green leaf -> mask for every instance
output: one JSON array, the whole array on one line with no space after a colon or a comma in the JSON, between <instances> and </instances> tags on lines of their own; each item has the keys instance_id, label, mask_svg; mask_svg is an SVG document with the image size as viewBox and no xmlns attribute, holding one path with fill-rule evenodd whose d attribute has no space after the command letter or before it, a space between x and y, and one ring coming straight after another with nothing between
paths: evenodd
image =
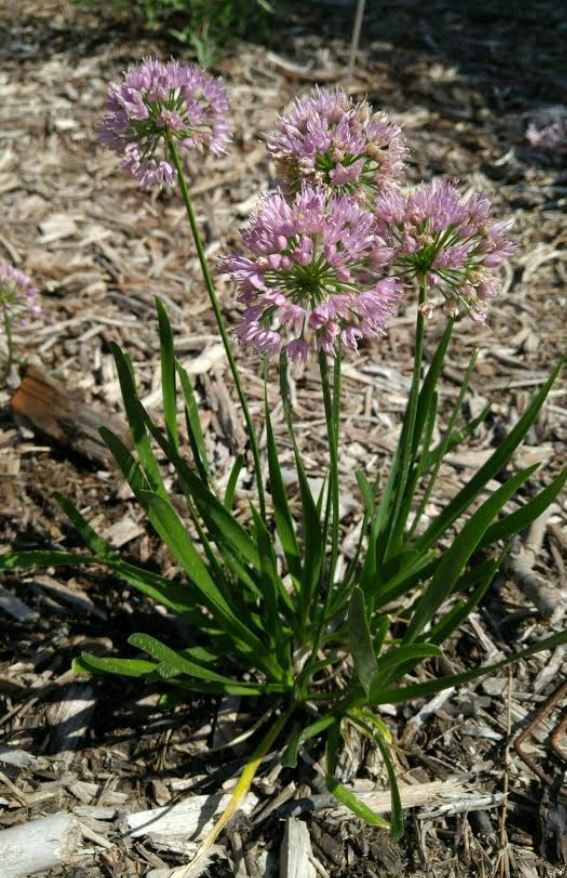
<instances>
[{"instance_id":1,"label":"green leaf","mask_svg":"<svg viewBox=\"0 0 567 878\"><path fill-rule=\"evenodd\" d=\"M424 460L424 472L437 465L443 458L445 454L450 452L460 445L464 441L469 438L486 419L493 405L489 401L476 418L470 420L467 424L458 430L452 432L448 431L448 440L445 435L436 447L427 453ZM453 412L455 419L458 414L456 406Z\"/></svg>"},{"instance_id":2,"label":"green leaf","mask_svg":"<svg viewBox=\"0 0 567 878\"><path fill-rule=\"evenodd\" d=\"M489 560L480 565L477 571L477 575L482 573L480 583L467 601L460 601L437 622L426 635L428 642L441 644L464 622L484 597L492 581L502 562L502 554L498 558Z\"/></svg>"},{"instance_id":3,"label":"green leaf","mask_svg":"<svg viewBox=\"0 0 567 878\"><path fill-rule=\"evenodd\" d=\"M173 650L152 636L144 634L133 634L128 641L131 645L137 647L175 672L183 674L201 680L220 684L220 691L226 691L223 687L228 686L232 687L236 686L241 690L245 692L258 695L265 691L265 687L259 684L249 683L242 683L217 673L209 668L199 664Z\"/></svg>"},{"instance_id":4,"label":"green leaf","mask_svg":"<svg viewBox=\"0 0 567 878\"><path fill-rule=\"evenodd\" d=\"M423 643L404 645L394 648L379 658L377 671L371 683L371 689L376 686L378 680L382 681L385 676L391 677L392 673L400 667L405 666L409 663L413 665L421 660L440 656L442 652L438 646L431 643L423 642Z\"/></svg>"},{"instance_id":5,"label":"green leaf","mask_svg":"<svg viewBox=\"0 0 567 878\"><path fill-rule=\"evenodd\" d=\"M298 752L300 747L305 741L318 736L336 722L336 717L330 712L304 728L292 738L282 756L282 765L285 767L295 768L297 764Z\"/></svg>"},{"instance_id":6,"label":"green leaf","mask_svg":"<svg viewBox=\"0 0 567 878\"><path fill-rule=\"evenodd\" d=\"M45 550L18 550L0 554L0 571L6 571L65 566L88 565L99 562L91 557L77 553L47 549Z\"/></svg>"},{"instance_id":7,"label":"green leaf","mask_svg":"<svg viewBox=\"0 0 567 878\"><path fill-rule=\"evenodd\" d=\"M469 387L478 356L478 350L474 350L471 356L467 369L451 414L447 428L439 446L439 452L412 523L409 533L409 537L413 536L427 505L437 479L440 468L445 456L465 395ZM419 469L420 476L427 470L427 456L432 434L430 434L424 448Z\"/></svg>"},{"instance_id":8,"label":"green leaf","mask_svg":"<svg viewBox=\"0 0 567 878\"><path fill-rule=\"evenodd\" d=\"M104 561L119 558L118 554L92 527L81 514L69 498L57 491L54 495L56 500L79 534L88 548L99 558Z\"/></svg>"},{"instance_id":9,"label":"green leaf","mask_svg":"<svg viewBox=\"0 0 567 878\"><path fill-rule=\"evenodd\" d=\"M243 560L260 570L260 560L253 540L219 499L193 471L167 440L163 434L152 422L146 412L147 425L151 433L175 468L185 493L195 503L212 539L220 547L227 543Z\"/></svg>"},{"instance_id":10,"label":"green leaf","mask_svg":"<svg viewBox=\"0 0 567 878\"><path fill-rule=\"evenodd\" d=\"M378 667L366 614L366 608L363 593L359 587L354 587L350 601L348 619L350 645L355 672L364 690L368 694L371 683L377 672Z\"/></svg>"},{"instance_id":11,"label":"green leaf","mask_svg":"<svg viewBox=\"0 0 567 878\"><path fill-rule=\"evenodd\" d=\"M172 330L168 316L160 299L156 297L155 301L158 317L160 341L160 354L162 397L166 429L169 440L174 447L178 447L176 388L175 356Z\"/></svg>"},{"instance_id":12,"label":"green leaf","mask_svg":"<svg viewBox=\"0 0 567 878\"><path fill-rule=\"evenodd\" d=\"M471 504L490 479L494 478L509 461L513 453L523 440L527 432L536 419L564 363L562 359L546 383L534 397L522 416L508 435L485 463L431 524L422 536L418 538L415 545L420 553L434 545L443 534Z\"/></svg>"},{"instance_id":13,"label":"green leaf","mask_svg":"<svg viewBox=\"0 0 567 878\"><path fill-rule=\"evenodd\" d=\"M416 607L404 636L404 643L411 643L430 621L452 590L458 578L489 526L505 504L538 467L537 464L518 473L491 495L469 519L442 558L430 582Z\"/></svg>"},{"instance_id":14,"label":"green leaf","mask_svg":"<svg viewBox=\"0 0 567 878\"><path fill-rule=\"evenodd\" d=\"M326 783L327 787L334 797L358 817L371 825L383 828L388 828L389 824L384 818L377 814L356 796L354 792L338 781L334 775L336 764L336 751L338 742L339 730L338 723L335 723L328 734L326 746Z\"/></svg>"},{"instance_id":15,"label":"green leaf","mask_svg":"<svg viewBox=\"0 0 567 878\"><path fill-rule=\"evenodd\" d=\"M263 601L268 617L267 631L271 639L275 638L276 643L281 642L281 626L279 616L279 600L281 600L285 608L293 614L294 607L277 571L277 564L270 535L261 517L255 507L251 504L259 558L260 562Z\"/></svg>"},{"instance_id":16,"label":"green leaf","mask_svg":"<svg viewBox=\"0 0 567 878\"><path fill-rule=\"evenodd\" d=\"M142 468L119 437L107 428L101 425L99 432L102 438L118 465L126 481L138 499L139 491L149 489L151 485Z\"/></svg>"},{"instance_id":17,"label":"green leaf","mask_svg":"<svg viewBox=\"0 0 567 878\"><path fill-rule=\"evenodd\" d=\"M354 723L358 729L366 733L379 749L388 775L388 782L390 786L391 823L390 830L394 842L400 841L404 833L404 813L396 773L388 745L384 737L383 724L379 718L370 713L360 711L360 719Z\"/></svg>"},{"instance_id":18,"label":"green leaf","mask_svg":"<svg viewBox=\"0 0 567 878\"><path fill-rule=\"evenodd\" d=\"M443 366L446 353L451 337L454 325L454 320L450 319L440 340L424 380L419 394L412 447L412 459L414 463L417 458L418 449L432 409L436 409L436 390Z\"/></svg>"},{"instance_id":19,"label":"green leaf","mask_svg":"<svg viewBox=\"0 0 567 878\"><path fill-rule=\"evenodd\" d=\"M301 499L303 526L304 550L304 557L302 578L303 586L301 597L301 616L304 621L307 617L312 601L319 583L324 557L325 548L320 518L320 512L311 492L294 432L289 397L289 390L287 380L287 358L283 353L280 358L280 385L283 411L288 430L293 446Z\"/></svg>"},{"instance_id":20,"label":"green leaf","mask_svg":"<svg viewBox=\"0 0 567 878\"><path fill-rule=\"evenodd\" d=\"M158 662L136 659L124 659L109 657L100 657L87 652L82 652L80 657L74 659L72 665L72 670L76 673L114 674L136 678L145 677L154 673L158 667Z\"/></svg>"},{"instance_id":21,"label":"green leaf","mask_svg":"<svg viewBox=\"0 0 567 878\"><path fill-rule=\"evenodd\" d=\"M125 411L140 463L152 489L157 492L164 493L163 483L158 465L153 454L147 434L134 380L131 362L116 344L111 343L111 347L114 357L117 369ZM111 431L104 430L106 435Z\"/></svg>"},{"instance_id":22,"label":"green leaf","mask_svg":"<svg viewBox=\"0 0 567 878\"><path fill-rule=\"evenodd\" d=\"M142 490L141 497L153 527L192 582L200 590L203 601L228 630L240 638L253 649L263 649L262 643L235 614L213 581L203 561L196 550L184 526L171 505L156 494Z\"/></svg>"},{"instance_id":23,"label":"green leaf","mask_svg":"<svg viewBox=\"0 0 567 878\"><path fill-rule=\"evenodd\" d=\"M240 453L235 459L233 466L232 466L227 485L223 502L224 507L229 511L231 510L234 500L238 479L244 463L244 456Z\"/></svg>"},{"instance_id":24,"label":"green leaf","mask_svg":"<svg viewBox=\"0 0 567 878\"><path fill-rule=\"evenodd\" d=\"M531 500L522 507L491 526L487 531L479 544L479 548L489 545L500 539L504 539L517 534L531 525L555 500L563 488L567 480L567 468L566 466L552 482L552 483L541 491Z\"/></svg>"},{"instance_id":25,"label":"green leaf","mask_svg":"<svg viewBox=\"0 0 567 878\"><path fill-rule=\"evenodd\" d=\"M205 441L200 420L198 407L193 387L188 373L180 363L176 360L176 370L179 377L185 404L186 420L188 437L197 468L203 481L207 482L210 477L210 470L207 457Z\"/></svg>"},{"instance_id":26,"label":"green leaf","mask_svg":"<svg viewBox=\"0 0 567 878\"><path fill-rule=\"evenodd\" d=\"M267 448L270 487L274 511L274 516L277 532L282 546L289 571L296 585L301 582L301 568L300 555L295 533L293 521L289 508L276 446L266 394L265 405L266 438Z\"/></svg>"},{"instance_id":27,"label":"green leaf","mask_svg":"<svg viewBox=\"0 0 567 878\"><path fill-rule=\"evenodd\" d=\"M428 697L446 689L454 687L501 669L517 661L531 656L545 650L552 650L561 645L567 643L567 630L543 639L510 657L501 660L497 662L457 674L452 675L394 689L372 688L369 697L362 702L366 705L395 704L424 697Z\"/></svg>"}]
</instances>

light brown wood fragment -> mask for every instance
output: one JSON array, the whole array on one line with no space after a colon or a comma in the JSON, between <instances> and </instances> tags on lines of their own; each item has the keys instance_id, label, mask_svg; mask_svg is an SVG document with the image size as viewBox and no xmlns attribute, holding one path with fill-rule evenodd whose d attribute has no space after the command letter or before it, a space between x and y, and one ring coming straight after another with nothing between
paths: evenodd
<instances>
[{"instance_id":1,"label":"light brown wood fragment","mask_svg":"<svg viewBox=\"0 0 567 878\"><path fill-rule=\"evenodd\" d=\"M313 854L308 829L306 823L291 816L286 822L280 853L280 863L279 878L316 878L316 872L312 862Z\"/></svg>"}]
</instances>

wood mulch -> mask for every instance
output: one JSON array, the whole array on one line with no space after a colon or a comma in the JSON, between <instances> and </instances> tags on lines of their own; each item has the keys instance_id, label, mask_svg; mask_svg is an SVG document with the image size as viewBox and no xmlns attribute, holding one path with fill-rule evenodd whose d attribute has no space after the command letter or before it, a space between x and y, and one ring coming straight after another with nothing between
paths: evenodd
<instances>
[{"instance_id":1,"label":"wood mulch","mask_svg":"<svg viewBox=\"0 0 567 878\"><path fill-rule=\"evenodd\" d=\"M217 476L222 483L245 438L177 194L143 195L93 138L109 81L149 52L169 56L173 47L133 34L79 5L21 0L0 23L0 256L32 274L42 293L44 314L17 335L31 367L11 409L17 374L0 391L0 549L81 545L53 497L65 492L99 531L127 557L169 573L174 568L97 442L95 426L102 419L122 429L119 388L109 344L116 341L132 354L145 403L159 416L158 342L153 301L160 294L174 324L177 349L197 384ZM519 250L502 274L503 292L492 308L488 329L461 322L439 390L445 419L474 348L481 350L464 421L480 412L489 399L494 405L474 440L451 454L427 513L432 515L464 484L515 422L565 350L567 300L567 173L559 158L529 146L524 129L550 111L566 113L565 23L552 0L532 0L523 4L408 0L368 6L357 70L345 78L353 7L328 0L275 27L271 47L242 42L216 65L231 91L234 146L229 156L188 169L211 262L238 245L238 229L275 178L261 141L281 107L316 82L337 82L356 95L365 95L403 125L413 150L409 176L415 181L444 173L490 193L500 217L512 216ZM0 586L0 829L63 811L78 818L83 839L76 862L40 874L94 878L167 874L167 868L187 861L205 818L182 813L181 825L136 828L135 812L178 803L190 809L231 786L249 751L246 744L219 749L259 719L244 702L198 699L164 714L155 693L116 678L85 680L70 672L71 658L86 649L129 655L128 635L143 630L181 646L186 633L180 622L100 571L88 575L73 569L5 575ZM331 805L322 785L318 746L306 748L296 774L282 769L274 753L260 773L250 805L219 841L206 872L211 878L281 876L512 875L526 878L563 875L567 858L566 748L564 715L566 652L562 649L516 664L512 671L446 693L430 702L383 710L397 743L396 757L407 800L408 833L400 846ZM411 371L413 305L407 302L383 342L367 346L345 366L341 467L345 488L342 513L345 559L355 545L361 510L353 471L363 469L370 475L387 462L398 433ZM447 667L464 668L507 654L511 648L562 625L566 594L567 507L563 496L517 550L532 552L528 574L557 597L546 610L512 568L502 575L447 651ZM567 387L558 383L514 465L543 464L526 491L533 493L558 472L565 459ZM321 479L326 462L317 374L310 366L293 381L296 420L310 478ZM376 754L353 736L340 769L364 796L383 796L387 778ZM263 389L257 359L238 352L254 415L261 419ZM278 438L287 455L292 494L292 461L274 385L272 399ZM220 297L229 323L237 316L230 286L219 276ZM244 470L237 498L244 516L251 473ZM435 321L427 330L431 352L443 328ZM524 728L519 746L509 745Z\"/></svg>"}]
</instances>

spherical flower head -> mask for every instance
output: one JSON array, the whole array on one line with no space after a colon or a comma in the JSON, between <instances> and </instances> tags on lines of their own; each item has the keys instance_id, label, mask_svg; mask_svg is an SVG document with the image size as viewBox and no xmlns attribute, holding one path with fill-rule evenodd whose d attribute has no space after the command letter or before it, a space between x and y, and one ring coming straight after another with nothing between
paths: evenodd
<instances>
[{"instance_id":1,"label":"spherical flower head","mask_svg":"<svg viewBox=\"0 0 567 878\"><path fill-rule=\"evenodd\" d=\"M0 318L5 318L11 323L18 321L25 324L29 318L38 316L41 312L41 305L39 299L39 290L34 286L30 277L7 262L0 261Z\"/></svg>"},{"instance_id":2,"label":"spherical flower head","mask_svg":"<svg viewBox=\"0 0 567 878\"><path fill-rule=\"evenodd\" d=\"M385 190L402 176L407 149L399 127L391 123L384 113L373 112L367 101L356 102L341 89L325 89L315 88L312 92L296 99L291 109L278 118L275 131L267 138L268 151L277 161L284 187L293 192L299 191L301 184L320 185L340 193L357 192L361 195Z\"/></svg>"},{"instance_id":3,"label":"spherical flower head","mask_svg":"<svg viewBox=\"0 0 567 878\"><path fill-rule=\"evenodd\" d=\"M443 179L436 179L430 183L421 185L407 196L391 191L379 197L376 204L377 243L375 247L375 263L379 265L384 253L389 254L389 259L407 276L416 278L443 296L443 309L449 316L457 316L463 309L476 321L485 322L487 314L486 302L497 295L497 283L489 274L517 249L508 237L508 223L493 221L491 202L485 193L475 193L465 199L454 182ZM428 302L423 312L429 316L433 309L432 302Z\"/></svg>"},{"instance_id":4,"label":"spherical flower head","mask_svg":"<svg viewBox=\"0 0 567 878\"><path fill-rule=\"evenodd\" d=\"M99 140L111 149L122 155L122 167L135 176L143 189L166 186L173 181L175 174L167 146L170 142L182 149L217 155L225 152L231 135L227 121L228 100L222 82L208 75L196 65L178 62L174 60L164 63L154 58L148 58L126 72L121 83L111 83L109 87L105 115L97 132Z\"/></svg>"},{"instance_id":5,"label":"spherical flower head","mask_svg":"<svg viewBox=\"0 0 567 878\"><path fill-rule=\"evenodd\" d=\"M394 278L378 278L371 266L374 237L374 222L372 214L350 195L329 197L321 187L304 186L291 202L281 191L267 196L242 236L250 255L230 255L223 260L223 269L240 288L239 301L246 307L236 332L241 341L271 355L285 350L290 360L306 362L310 343L331 354L336 352L340 343L355 350L362 338L382 335L398 300L398 281Z\"/></svg>"}]
</instances>

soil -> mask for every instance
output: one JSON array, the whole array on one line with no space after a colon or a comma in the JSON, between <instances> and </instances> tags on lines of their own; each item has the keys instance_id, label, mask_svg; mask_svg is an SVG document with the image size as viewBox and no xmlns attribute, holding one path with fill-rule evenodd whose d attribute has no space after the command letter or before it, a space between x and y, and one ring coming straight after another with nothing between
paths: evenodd
<instances>
[{"instance_id":1,"label":"soil","mask_svg":"<svg viewBox=\"0 0 567 878\"><path fill-rule=\"evenodd\" d=\"M213 69L227 81L233 106L234 146L229 157L188 169L210 259L238 246L238 233L260 194L275 185L261 139L283 105L316 82L341 84L401 121L412 148L411 181L446 174L490 193L500 217L512 217L519 248L502 277L504 291L492 307L488 328L460 322L441 387L441 410L445 420L472 351L481 348L467 414L474 417L491 398L494 406L473 441L444 467L432 513L465 482L512 425L566 349L567 173L562 156L529 146L525 128L566 113L565 18L552 0L532 0L523 4L402 0L394 4L368 4L357 66L351 78L345 75L354 8L346 2L314 3L274 24L270 46L245 41L227 49ZM159 347L152 300L157 293L168 306L180 355L195 377L217 475L221 483L246 441L177 195L144 195L94 139L108 84L127 66L153 52L165 57L180 49L155 35L141 34L94 6L22 0L0 18L0 255L32 274L42 294L43 316L18 333L17 341L29 364L60 380L61 405L73 414L83 406L102 419L121 418L120 394L110 346L115 341L130 352L146 404L159 415ZM126 878L187 861L187 853L160 840L123 833L123 815L230 787L249 751L246 746L210 751L257 719L246 704L197 698L166 713L158 704L159 695L125 679L78 679L69 666L83 649L129 656L128 636L137 631L151 632L176 647L186 644L187 632L177 619L104 573L71 569L4 574L0 596L0 726L4 745L29 754L21 765L0 756L0 828L6 828L58 811L76 812L86 828L81 862L49 872L55 878ZM548 742L567 704L562 699L525 742L532 766L507 746L565 678L567 663L561 648L513 666L513 671L450 693L416 722L421 702L384 712L394 736L401 779L415 784L454 777L485 802L467 811L420 807L408 813L408 830L401 844L331 807L319 811L309 804L323 791L317 742L307 749L297 772L282 770L274 753L254 786L259 808L231 825L205 876L275 875L285 818L300 799L320 874L338 878L429 874L551 876L565 875L567 819L561 784L567 764ZM20 378L14 373L0 395L0 541L1 549L82 546L55 499L62 491L125 557L167 573L174 568L102 450L56 435L48 422L18 417L8 405ZM346 371L341 469L346 486L342 523L345 547L362 515L353 471L384 466L395 442L411 370L412 304L407 302L384 340L365 346ZM550 627L510 577L502 575L447 652L447 662L460 670L502 655ZM558 382L514 465L543 464L530 483L530 493L551 479L565 461L567 386ZM326 468L317 375L310 367L294 378L295 411L310 478L320 478ZM563 497L550 512L535 567L566 601L567 508ZM343 779L386 786L382 764L362 740L353 740L343 755ZM262 386L257 358L238 352L254 415L261 419ZM229 324L237 313L232 290L219 278L220 297ZM237 498L244 517L251 474L246 473ZM291 460L280 411L276 419L277 438ZM443 328L434 322L428 329L429 352ZM260 810L279 795L281 803L263 820ZM486 804L508 785L507 803ZM254 865L261 852L269 852L268 865ZM278 394L274 385L270 399L277 412Z\"/></svg>"}]
</instances>

